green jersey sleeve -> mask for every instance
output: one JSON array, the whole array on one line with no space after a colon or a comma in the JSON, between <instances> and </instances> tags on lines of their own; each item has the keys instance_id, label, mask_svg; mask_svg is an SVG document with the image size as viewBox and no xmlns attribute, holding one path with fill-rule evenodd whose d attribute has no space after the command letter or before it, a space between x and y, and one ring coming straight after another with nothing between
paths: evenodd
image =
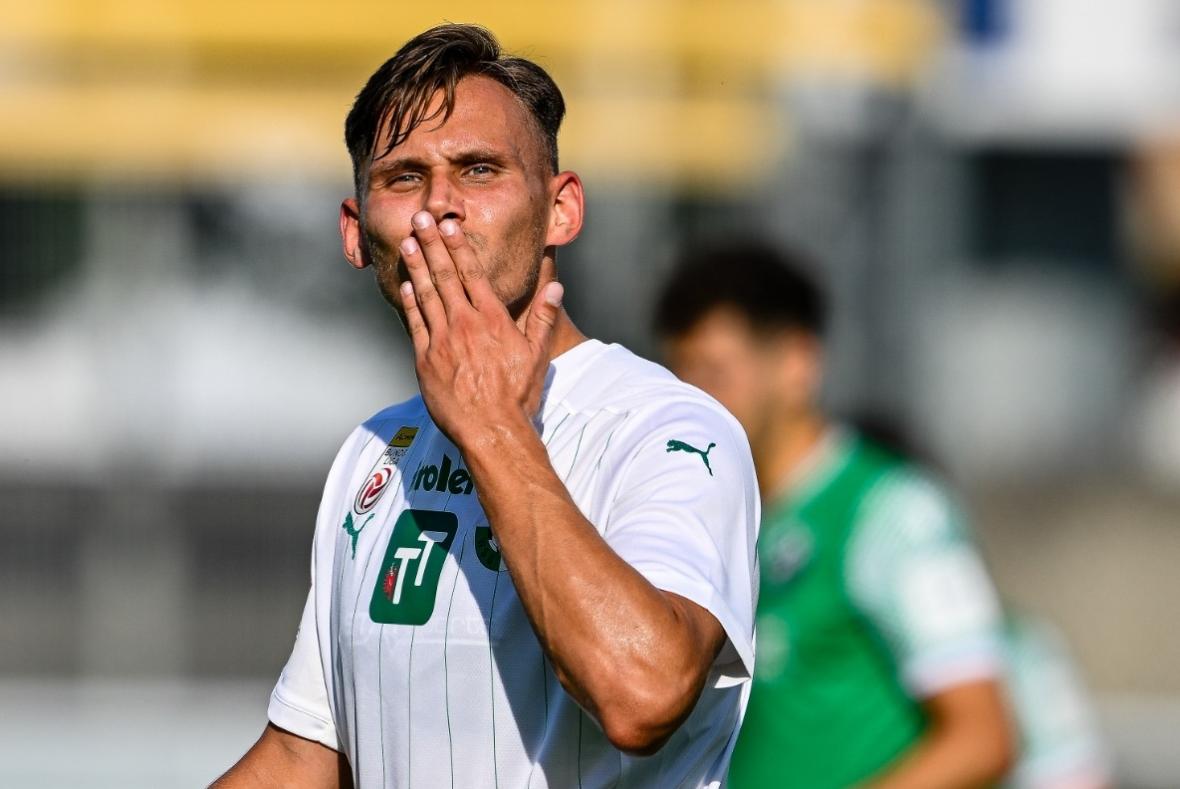
<instances>
[{"instance_id":1,"label":"green jersey sleeve","mask_svg":"<svg viewBox=\"0 0 1180 789\"><path fill-rule=\"evenodd\" d=\"M982 678L1002 675L1002 618L992 582L954 504L936 483L909 468L889 472L867 493L861 504L849 539L844 568L849 598L880 636L894 658L901 681L914 698L926 698L949 687Z\"/></svg>"}]
</instances>

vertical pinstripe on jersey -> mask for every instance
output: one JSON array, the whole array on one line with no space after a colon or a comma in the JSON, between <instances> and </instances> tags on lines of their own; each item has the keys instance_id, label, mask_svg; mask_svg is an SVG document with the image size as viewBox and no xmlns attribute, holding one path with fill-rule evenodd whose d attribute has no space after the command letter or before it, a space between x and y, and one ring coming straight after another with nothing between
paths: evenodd
<instances>
[{"instance_id":1,"label":"vertical pinstripe on jersey","mask_svg":"<svg viewBox=\"0 0 1180 789\"><path fill-rule=\"evenodd\" d=\"M450 606L449 604L443 635L442 653L444 670L443 688L448 724L448 751L452 788L454 783L454 766L453 739L450 735L449 704L449 692L450 678L447 669L447 649L449 638ZM407 666L407 675L412 678L409 683L406 704L407 716L412 716L413 661L415 638L419 628L413 627L411 633ZM455 540L460 542L460 550L450 596L452 603L461 572L459 566L465 547L465 539L460 539L463 532L462 525L457 523ZM412 787L412 766L414 761L412 739L412 720L407 720L407 784ZM449 512L454 495L448 490L442 506L437 511ZM414 492L413 502L407 492L405 509L413 509L420 492ZM379 700L381 717L384 721L384 696ZM441 436L441 431L431 422L431 428ZM381 626L381 638L387 631L387 626Z\"/></svg>"},{"instance_id":2,"label":"vertical pinstripe on jersey","mask_svg":"<svg viewBox=\"0 0 1180 789\"><path fill-rule=\"evenodd\" d=\"M547 658L543 650L539 650L540 668L542 679L545 728L547 729L549 724L549 694ZM562 427L573 413L567 410L565 414L558 422L550 432L547 438L543 438L543 443L548 453L553 442ZM531 766L526 786L531 788L533 779L539 760L535 760ZM490 642L489 645L489 662L493 657ZM493 706L493 723L494 721L494 704ZM493 612L494 610L494 595L493 597ZM497 585L500 578L497 577Z\"/></svg>"},{"instance_id":3,"label":"vertical pinstripe on jersey","mask_svg":"<svg viewBox=\"0 0 1180 789\"><path fill-rule=\"evenodd\" d=\"M363 572L358 581L351 618L350 633L350 652L355 653L356 620L359 609L359 600L366 587L366 581L373 565L373 561L382 555L380 550L371 550ZM420 457L430 442L423 436L418 436L422 439L419 445L419 452L411 454L409 451L398 466L397 484L404 484L404 470L413 463L412 457ZM385 779L384 694L379 693L380 744L382 755L382 783ZM387 431L387 427L399 421L398 419L381 421L365 445L366 450L374 440L382 438ZM363 763L359 754L360 740L355 729L349 733L352 744L353 761L357 764ZM353 697L352 704L357 705L357 693L356 670L355 665L350 673ZM378 686L382 686L381 662L380 657L383 645L383 639L379 637L378 644ZM435 429L432 423L428 421L422 426L423 434ZM343 578L344 564L341 564L341 579ZM390 521L387 515L385 523ZM378 537L376 545L381 543Z\"/></svg>"},{"instance_id":4,"label":"vertical pinstripe on jersey","mask_svg":"<svg viewBox=\"0 0 1180 789\"><path fill-rule=\"evenodd\" d=\"M357 451L357 455L363 455L370 445L384 433L386 426L393 420L384 420L369 435L363 446ZM358 751L359 744L356 738L355 726L350 726L348 734L352 744L351 751L354 755ZM346 564L342 559L339 563L339 574L335 580L336 588L340 588L345 574ZM332 613L333 617L339 619L342 613L335 604ZM339 597L333 596L334 602L339 602ZM355 679L353 685L353 692L355 697ZM337 542L341 538L337 535ZM358 765L360 760L355 760Z\"/></svg>"},{"instance_id":5,"label":"vertical pinstripe on jersey","mask_svg":"<svg viewBox=\"0 0 1180 789\"><path fill-rule=\"evenodd\" d=\"M350 632L350 651L355 651L356 612L359 605L359 598L364 587L363 581L358 586L351 619ZM380 439L386 433L386 427L396 420L385 420L379 424L361 450L362 454L376 439ZM355 764L363 763L359 755L360 741L357 735L356 726L352 726L349 735L352 742L352 750ZM356 686L356 673L354 668L351 672L353 702L355 706L357 693ZM377 552L371 552L362 578L366 577ZM341 562L341 581L343 578L345 563ZM346 502L346 507L351 507L351 503ZM363 465L358 467L364 469Z\"/></svg>"},{"instance_id":6,"label":"vertical pinstripe on jersey","mask_svg":"<svg viewBox=\"0 0 1180 789\"><path fill-rule=\"evenodd\" d=\"M585 715L584 711L579 710L578 727L578 736L577 740L578 744L577 755L578 777L578 788L582 789L582 778L583 774L582 765L582 737Z\"/></svg>"},{"instance_id":7,"label":"vertical pinstripe on jersey","mask_svg":"<svg viewBox=\"0 0 1180 789\"><path fill-rule=\"evenodd\" d=\"M499 774L498 755L496 746L495 685L495 675L491 631L492 622L494 621L495 605L501 575L498 571L494 583L488 618L489 638L488 654L489 668L489 687L491 699L490 705L492 728L492 750L493 770L495 785L498 789L499 783L498 778Z\"/></svg>"},{"instance_id":8,"label":"vertical pinstripe on jersey","mask_svg":"<svg viewBox=\"0 0 1180 789\"><path fill-rule=\"evenodd\" d=\"M443 663L444 669L444 688L450 767L451 783L452 789L454 785L454 742L451 724L450 707L450 697L449 668L447 660L447 638L449 634L451 617L454 601L455 591L458 585L459 572L457 571L449 599L444 631ZM461 542L457 565L461 566L466 547L466 539Z\"/></svg>"},{"instance_id":9,"label":"vertical pinstripe on jersey","mask_svg":"<svg viewBox=\"0 0 1180 789\"><path fill-rule=\"evenodd\" d=\"M581 445L587 428L589 424L589 420L584 423L579 434L577 443L566 474L566 479L571 475L581 449Z\"/></svg>"}]
</instances>

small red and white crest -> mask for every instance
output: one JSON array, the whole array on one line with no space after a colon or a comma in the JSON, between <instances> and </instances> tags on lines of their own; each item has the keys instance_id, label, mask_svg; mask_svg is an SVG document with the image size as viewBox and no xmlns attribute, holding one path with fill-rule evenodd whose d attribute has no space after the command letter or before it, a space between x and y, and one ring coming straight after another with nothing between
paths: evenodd
<instances>
[{"instance_id":1,"label":"small red and white crest","mask_svg":"<svg viewBox=\"0 0 1180 789\"><path fill-rule=\"evenodd\" d=\"M354 512L358 515L366 513L374 508L393 478L396 466L406 454L418 431L418 427L402 426L394 435L377 460L370 474L358 491L353 507Z\"/></svg>"},{"instance_id":2,"label":"small red and white crest","mask_svg":"<svg viewBox=\"0 0 1180 789\"><path fill-rule=\"evenodd\" d=\"M378 469L370 475L368 479L358 492L354 505L354 511L358 514L364 514L374 507L387 487L393 476L393 469L387 466Z\"/></svg>"}]
</instances>

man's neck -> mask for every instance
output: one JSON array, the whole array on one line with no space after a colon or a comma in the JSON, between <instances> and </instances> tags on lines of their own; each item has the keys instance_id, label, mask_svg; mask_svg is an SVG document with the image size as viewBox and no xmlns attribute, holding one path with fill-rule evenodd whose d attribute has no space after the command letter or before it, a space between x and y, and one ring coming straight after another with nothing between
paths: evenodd
<instances>
[{"instance_id":1,"label":"man's neck","mask_svg":"<svg viewBox=\"0 0 1180 789\"><path fill-rule=\"evenodd\" d=\"M588 339L573 323L564 308L558 310L557 320L554 326L549 356L550 361ZM557 279L556 265L551 251L547 251L542 261L537 284L537 288L542 288L550 282ZM525 331L531 310L526 308L515 321L521 331Z\"/></svg>"},{"instance_id":2,"label":"man's neck","mask_svg":"<svg viewBox=\"0 0 1180 789\"><path fill-rule=\"evenodd\" d=\"M553 339L550 351L550 361L585 341L589 338L577 328L563 308L558 314L556 323L553 330Z\"/></svg>"},{"instance_id":3,"label":"man's neck","mask_svg":"<svg viewBox=\"0 0 1180 789\"><path fill-rule=\"evenodd\" d=\"M817 410L798 415L783 414L780 418L772 420L770 427L755 443L754 459L763 501L768 503L783 494L789 487L793 477L819 445L829 426L827 421Z\"/></svg>"}]
</instances>

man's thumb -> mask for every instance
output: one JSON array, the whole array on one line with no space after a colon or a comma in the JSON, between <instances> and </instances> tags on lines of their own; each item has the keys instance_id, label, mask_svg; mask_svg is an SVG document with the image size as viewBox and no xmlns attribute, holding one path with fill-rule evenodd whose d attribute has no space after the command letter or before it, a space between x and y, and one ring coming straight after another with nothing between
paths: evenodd
<instances>
[{"instance_id":1,"label":"man's thumb","mask_svg":"<svg viewBox=\"0 0 1180 789\"><path fill-rule=\"evenodd\" d=\"M560 311L564 290L563 286L558 281L551 281L539 289L532 303L525 331L526 336L533 345L543 347L547 344L558 317Z\"/></svg>"}]
</instances>

